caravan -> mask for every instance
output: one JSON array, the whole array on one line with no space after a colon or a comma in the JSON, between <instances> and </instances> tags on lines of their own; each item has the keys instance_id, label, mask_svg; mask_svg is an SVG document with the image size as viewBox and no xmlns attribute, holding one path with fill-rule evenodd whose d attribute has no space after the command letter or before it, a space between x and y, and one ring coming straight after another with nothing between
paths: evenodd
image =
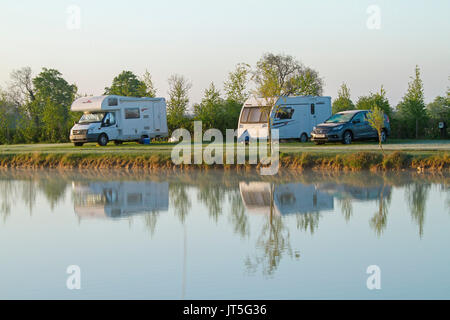
<instances>
[{"instance_id":1,"label":"caravan","mask_svg":"<svg viewBox=\"0 0 450 320\"><path fill-rule=\"evenodd\" d=\"M108 95L107 96L87 97L83 97L74 101L71 107L71 111L84 113L78 122L72 128L70 132L70 140L77 146L81 146L87 142L98 142L99 145L104 146L110 141L120 144L124 141L134 141L143 142L145 138L166 137L168 134L168 130L166 116L166 103L164 98L139 98Z\"/></svg>"},{"instance_id":2,"label":"caravan","mask_svg":"<svg viewBox=\"0 0 450 320\"><path fill-rule=\"evenodd\" d=\"M271 110L270 117L272 129L279 129L279 139L297 139L302 142L307 141L314 126L323 122L331 116L331 97L307 96L283 96L278 98ZM267 138L268 133L267 126L267 113L264 112L264 106L268 104L266 99L251 97L244 104L241 111L238 127L238 141L243 142L260 138Z\"/></svg>"}]
</instances>

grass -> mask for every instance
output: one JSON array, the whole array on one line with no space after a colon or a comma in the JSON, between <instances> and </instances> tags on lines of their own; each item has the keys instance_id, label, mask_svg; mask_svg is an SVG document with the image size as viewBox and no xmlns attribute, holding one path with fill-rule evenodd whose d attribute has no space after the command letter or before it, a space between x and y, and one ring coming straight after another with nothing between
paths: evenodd
<instances>
[{"instance_id":1,"label":"grass","mask_svg":"<svg viewBox=\"0 0 450 320\"><path fill-rule=\"evenodd\" d=\"M376 142L358 142L348 146L340 144L329 144L321 146L316 146L311 143L280 143L280 164L282 168L288 168L298 170L310 169L321 170L349 170L353 171L366 170L397 170L412 169L417 170L448 171L450 167L450 141L422 141L418 143L403 140L392 141L384 146L386 154L383 158ZM158 143L150 145L141 145L134 143L126 143L116 146L112 143L105 147L100 147L93 143L87 144L80 148L68 143L64 144L46 144L4 145L0 146L0 167L9 168L95 168L99 169L114 168L143 169L152 170L181 168L185 170L196 168L208 169L213 168L248 170L259 167L248 163L239 165L208 165L204 163L196 165L189 165L185 164L177 166L171 161L171 151L175 144L171 143ZM238 144L238 148L243 148L243 144Z\"/></svg>"}]
</instances>

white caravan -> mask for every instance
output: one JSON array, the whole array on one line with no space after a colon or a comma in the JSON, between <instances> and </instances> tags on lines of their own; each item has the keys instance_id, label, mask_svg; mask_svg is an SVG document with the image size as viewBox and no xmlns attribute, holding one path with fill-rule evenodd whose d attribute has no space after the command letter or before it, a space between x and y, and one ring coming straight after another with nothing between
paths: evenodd
<instances>
[{"instance_id":1,"label":"white caravan","mask_svg":"<svg viewBox=\"0 0 450 320\"><path fill-rule=\"evenodd\" d=\"M270 116L272 129L279 129L279 139L297 139L303 142L307 141L314 126L323 122L331 116L331 97L313 96L283 96L272 100L277 101L272 108ZM266 99L260 98L250 97L244 104L241 110L238 127L238 141L243 142L260 138L267 138L268 133L267 126L267 113L264 112L263 106L270 105Z\"/></svg>"},{"instance_id":2,"label":"white caravan","mask_svg":"<svg viewBox=\"0 0 450 320\"><path fill-rule=\"evenodd\" d=\"M84 113L78 122L72 128L70 132L70 140L77 146L81 146L87 142L97 142L102 146L106 145L109 141L113 141L117 144L127 141L135 141L142 142L144 138L167 137L168 133L166 114L166 103L164 98L143 98L127 97L112 95L107 96L85 97L80 98L74 101L71 107L71 111Z\"/></svg>"}]
</instances>

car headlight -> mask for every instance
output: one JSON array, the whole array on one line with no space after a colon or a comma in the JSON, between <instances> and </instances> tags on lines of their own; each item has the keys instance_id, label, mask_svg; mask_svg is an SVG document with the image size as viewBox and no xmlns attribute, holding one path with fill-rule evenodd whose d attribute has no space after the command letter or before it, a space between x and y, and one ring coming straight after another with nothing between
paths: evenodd
<instances>
[{"instance_id":1,"label":"car headlight","mask_svg":"<svg viewBox=\"0 0 450 320\"><path fill-rule=\"evenodd\" d=\"M333 128L332 131L337 131L342 129L343 127L343 125L339 125L339 126Z\"/></svg>"}]
</instances>

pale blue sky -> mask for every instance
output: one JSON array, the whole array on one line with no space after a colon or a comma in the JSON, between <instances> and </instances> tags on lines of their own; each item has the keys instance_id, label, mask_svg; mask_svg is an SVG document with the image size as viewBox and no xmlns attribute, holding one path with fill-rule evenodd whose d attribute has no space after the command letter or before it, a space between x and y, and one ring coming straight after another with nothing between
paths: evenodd
<instances>
[{"instance_id":1,"label":"pale blue sky","mask_svg":"<svg viewBox=\"0 0 450 320\"><path fill-rule=\"evenodd\" d=\"M136 1L38 1L2 0L0 7L0 86L4 87L12 70L29 65L36 74L43 66L59 69L68 81L77 84L80 94L102 94L104 87L110 85L112 78L125 68L140 75L147 69L151 72L160 96L167 96L167 78L174 73L184 74L193 82L191 97L192 102L200 101L204 88L213 80L220 89L229 71L239 62L247 62L253 66L263 53L268 52L291 54L307 65L318 70L325 82L324 94L335 98L340 84L344 81L349 85L354 101L359 96L378 89L383 84L393 105L403 96L416 64L421 67L427 101L444 94L450 82L450 0L423 1L392 0L388 1L344 0L292 1L286 0L258 1L250 0L204 1ZM370 30L365 26L369 16L366 12L369 5L378 5L381 10L381 30ZM68 18L67 8L72 4L81 8L81 29L70 30L65 26Z\"/></svg>"}]
</instances>

